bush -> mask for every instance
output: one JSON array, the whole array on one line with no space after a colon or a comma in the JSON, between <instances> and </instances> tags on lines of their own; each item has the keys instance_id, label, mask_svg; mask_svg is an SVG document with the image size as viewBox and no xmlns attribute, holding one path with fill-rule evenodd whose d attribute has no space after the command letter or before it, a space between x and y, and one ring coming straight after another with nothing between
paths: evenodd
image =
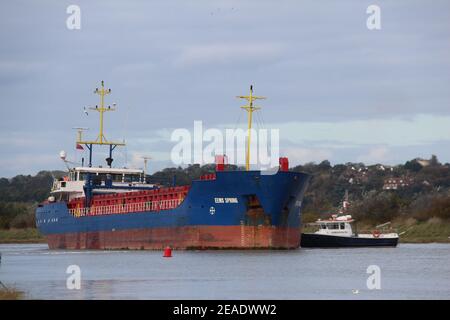
<instances>
[{"instance_id":1,"label":"bush","mask_svg":"<svg viewBox=\"0 0 450 320\"><path fill-rule=\"evenodd\" d=\"M391 220L398 215L402 206L402 200L396 193L385 192L377 193L375 190L367 194L363 199L354 203L348 212L358 220L374 223L382 223Z\"/></svg>"},{"instance_id":2,"label":"bush","mask_svg":"<svg viewBox=\"0 0 450 320\"><path fill-rule=\"evenodd\" d=\"M417 220L422 221L426 221L432 218L438 218L448 220L450 219L450 196L448 195L434 194L436 195L426 195L419 198L412 204L413 215Z\"/></svg>"},{"instance_id":3,"label":"bush","mask_svg":"<svg viewBox=\"0 0 450 320\"><path fill-rule=\"evenodd\" d=\"M34 206L30 204L22 203L10 202L12 203L4 202L0 202L0 229L8 229L12 226L12 222L19 216L31 216L27 218L23 217L19 218L27 222L24 224L30 225L31 223L34 228ZM15 222L20 225L20 220Z\"/></svg>"},{"instance_id":4,"label":"bush","mask_svg":"<svg viewBox=\"0 0 450 320\"><path fill-rule=\"evenodd\" d=\"M20 214L16 216L11 220L10 224L10 228L15 228L19 229L24 228L33 228L36 226L35 221L35 217L34 213L28 213L24 214Z\"/></svg>"},{"instance_id":5,"label":"bush","mask_svg":"<svg viewBox=\"0 0 450 320\"><path fill-rule=\"evenodd\" d=\"M316 221L321 217L318 214L310 212L309 212L302 214L302 223L312 223Z\"/></svg>"}]
</instances>

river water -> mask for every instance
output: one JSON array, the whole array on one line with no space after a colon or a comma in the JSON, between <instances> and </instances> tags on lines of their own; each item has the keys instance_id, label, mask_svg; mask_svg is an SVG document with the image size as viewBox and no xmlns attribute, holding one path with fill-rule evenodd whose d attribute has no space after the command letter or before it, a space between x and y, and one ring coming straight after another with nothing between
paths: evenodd
<instances>
[{"instance_id":1,"label":"river water","mask_svg":"<svg viewBox=\"0 0 450 320\"><path fill-rule=\"evenodd\" d=\"M8 286L13 286L25 292L27 298L36 299L450 299L450 244L401 244L396 248L314 249L302 249L290 251L173 251L173 258L163 258L160 251L52 251L44 244L6 244L0 246L2 257L0 267L0 281ZM67 268L71 265L78 265L81 271L81 289L67 289ZM371 264L379 267L379 278L366 272ZM370 276L373 284L379 284L380 289L369 289L366 282Z\"/></svg>"}]
</instances>

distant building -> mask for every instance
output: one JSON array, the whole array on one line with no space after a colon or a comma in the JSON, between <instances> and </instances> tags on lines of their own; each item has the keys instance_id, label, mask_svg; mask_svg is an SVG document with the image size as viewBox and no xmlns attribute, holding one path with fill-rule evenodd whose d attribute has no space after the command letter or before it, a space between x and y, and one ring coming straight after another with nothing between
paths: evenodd
<instances>
[{"instance_id":1,"label":"distant building","mask_svg":"<svg viewBox=\"0 0 450 320\"><path fill-rule=\"evenodd\" d=\"M431 164L431 160L422 159L420 158L415 158L417 159L413 159L423 167L426 167L430 165Z\"/></svg>"},{"instance_id":2,"label":"distant building","mask_svg":"<svg viewBox=\"0 0 450 320\"><path fill-rule=\"evenodd\" d=\"M410 186L413 182L414 181L410 178L400 177L402 178L389 178L384 181L383 189L386 190L395 190L406 187Z\"/></svg>"}]
</instances>

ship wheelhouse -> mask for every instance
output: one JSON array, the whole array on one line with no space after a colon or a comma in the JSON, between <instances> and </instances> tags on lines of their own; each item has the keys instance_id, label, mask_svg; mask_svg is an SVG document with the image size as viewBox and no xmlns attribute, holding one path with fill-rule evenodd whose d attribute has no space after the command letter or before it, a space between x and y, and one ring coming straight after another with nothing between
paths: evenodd
<instances>
[{"instance_id":1,"label":"ship wheelhouse","mask_svg":"<svg viewBox=\"0 0 450 320\"><path fill-rule=\"evenodd\" d=\"M70 169L67 176L54 180L51 192L51 199L53 196L53 200L64 201L69 201L75 198L84 197L85 195L84 187L89 177L96 186L103 187L95 190L95 193L116 193L130 191L123 189L117 189L113 186L124 187L137 187L146 186L151 187L152 185L147 184L145 180L145 174L144 170L137 169L119 168L87 167L76 167Z\"/></svg>"},{"instance_id":2,"label":"ship wheelhouse","mask_svg":"<svg viewBox=\"0 0 450 320\"><path fill-rule=\"evenodd\" d=\"M315 234L333 235L338 236L353 236L354 234L352 229L352 225L351 225L354 221L350 215L345 215L347 216L343 216L337 217L333 216L332 219L326 220L317 220L315 224L320 228Z\"/></svg>"}]
</instances>

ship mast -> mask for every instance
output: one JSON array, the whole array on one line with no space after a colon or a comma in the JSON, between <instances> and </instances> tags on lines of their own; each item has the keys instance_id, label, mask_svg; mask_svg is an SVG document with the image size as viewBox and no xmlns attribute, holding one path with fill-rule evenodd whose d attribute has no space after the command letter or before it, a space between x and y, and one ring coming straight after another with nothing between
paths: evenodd
<instances>
[{"instance_id":1,"label":"ship mast","mask_svg":"<svg viewBox=\"0 0 450 320\"><path fill-rule=\"evenodd\" d=\"M237 98L244 99L248 101L248 105L241 106L241 108L246 110L248 114L248 138L247 142L246 159L246 170L249 171L250 169L250 149L251 137L252 117L252 113L257 110L261 109L261 108L257 106L253 106L253 101L255 100L262 99L266 99L266 97L257 96L253 96L253 87L251 84L250 89L250 94L247 96L237 96Z\"/></svg>"},{"instance_id":2,"label":"ship mast","mask_svg":"<svg viewBox=\"0 0 450 320\"><path fill-rule=\"evenodd\" d=\"M108 141L105 136L103 130L103 117L104 112L115 111L114 105L105 107L105 101L104 96L111 93L111 89L105 89L104 85L104 81L101 81L101 88L96 88L94 92L100 96L100 107L97 106L89 108L90 109L99 112L100 118L99 133L95 141L90 141L82 140L81 131L77 138L77 143L86 145L89 151L89 167L93 166L92 165L92 151L93 145L109 145L109 156L106 160L110 168L113 160L112 157L112 151L118 146L125 146L125 142L118 142Z\"/></svg>"}]
</instances>

